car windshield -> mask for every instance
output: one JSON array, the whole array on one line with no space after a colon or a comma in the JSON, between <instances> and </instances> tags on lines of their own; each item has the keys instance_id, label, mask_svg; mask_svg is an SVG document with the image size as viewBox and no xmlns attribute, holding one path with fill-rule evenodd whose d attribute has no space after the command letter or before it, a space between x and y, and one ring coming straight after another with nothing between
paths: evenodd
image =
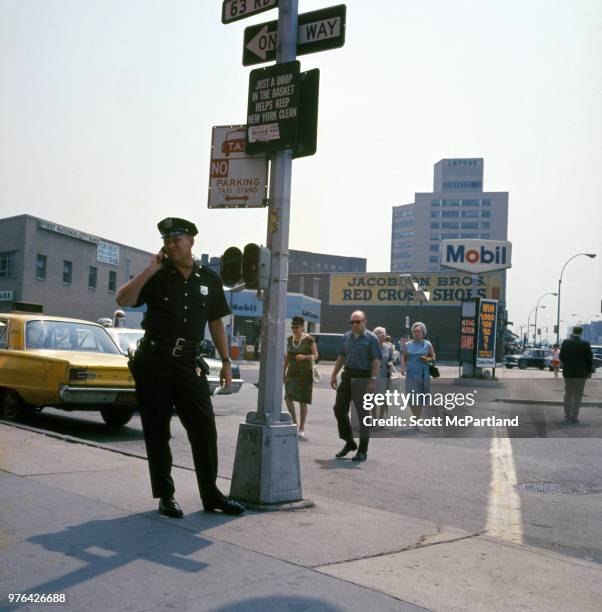
<instances>
[{"instance_id":1,"label":"car windshield","mask_svg":"<svg viewBox=\"0 0 602 612\"><path fill-rule=\"evenodd\" d=\"M116 331L117 338L122 352L126 353L130 347L136 350L137 342L138 340L143 337L145 331L141 330L137 331L122 332Z\"/></svg>"},{"instance_id":2,"label":"car windshield","mask_svg":"<svg viewBox=\"0 0 602 612\"><path fill-rule=\"evenodd\" d=\"M38 320L26 322L26 349L37 349L71 351L81 351L114 354L119 354L118 350L108 333L103 327L91 324L63 321Z\"/></svg>"}]
</instances>

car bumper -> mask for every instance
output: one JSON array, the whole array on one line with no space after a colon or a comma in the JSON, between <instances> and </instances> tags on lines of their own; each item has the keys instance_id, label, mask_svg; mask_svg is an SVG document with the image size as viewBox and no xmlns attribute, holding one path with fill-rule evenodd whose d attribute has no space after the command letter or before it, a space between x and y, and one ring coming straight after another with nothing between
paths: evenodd
<instances>
[{"instance_id":1,"label":"car bumper","mask_svg":"<svg viewBox=\"0 0 602 612\"><path fill-rule=\"evenodd\" d=\"M215 394L220 395L227 395L239 392L243 384L243 380L238 379L234 379L229 387L225 388L220 388L220 384L218 379L209 378L208 381L210 391L213 395L217 389L221 389Z\"/></svg>"},{"instance_id":2,"label":"car bumper","mask_svg":"<svg viewBox=\"0 0 602 612\"><path fill-rule=\"evenodd\" d=\"M136 399L135 388L110 388L88 387L73 387L66 385L61 385L59 389L59 396L63 404L79 404L126 405L136 406Z\"/></svg>"}]
</instances>

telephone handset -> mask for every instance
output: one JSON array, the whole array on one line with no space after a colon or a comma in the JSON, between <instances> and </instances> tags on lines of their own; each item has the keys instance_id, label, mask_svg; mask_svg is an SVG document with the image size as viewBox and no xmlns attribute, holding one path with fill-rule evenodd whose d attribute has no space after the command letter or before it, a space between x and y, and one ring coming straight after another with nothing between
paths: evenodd
<instances>
[{"instance_id":1,"label":"telephone handset","mask_svg":"<svg viewBox=\"0 0 602 612\"><path fill-rule=\"evenodd\" d=\"M165 247L162 247L161 250L162 254L162 258L161 262L163 266L166 266L171 265L171 261L167 254L165 250Z\"/></svg>"}]
</instances>

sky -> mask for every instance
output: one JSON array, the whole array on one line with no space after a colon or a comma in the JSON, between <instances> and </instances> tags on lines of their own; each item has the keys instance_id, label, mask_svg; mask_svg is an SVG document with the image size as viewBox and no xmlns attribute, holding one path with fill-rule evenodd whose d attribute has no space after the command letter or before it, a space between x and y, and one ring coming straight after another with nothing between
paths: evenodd
<instances>
[{"instance_id":1,"label":"sky","mask_svg":"<svg viewBox=\"0 0 602 612\"><path fill-rule=\"evenodd\" d=\"M347 0L346 44L339 49L300 56L301 69L321 68L317 155L293 161L290 248L367 258L369 271L389 271L392 206L412 202L415 192L432 191L433 165L444 157L484 157L486 191L509 191L509 239L513 244L513 267L508 273L508 314L517 330L543 293L556 291L561 268L568 258L581 251L598 253L597 259L578 257L567 266L563 279L561 317L568 325L600 313L602 292L602 4L599 0L420 0ZM157 250L161 243L155 224L167 215L189 218L198 225L197 251L218 255L229 245L266 242L267 210L207 210L207 198L211 126L245 123L249 69L242 66L243 30L248 26L277 18L274 10L223 26L219 0L0 0L0 217L28 213L145 250ZM543 297L537 325L552 327L555 321L555 299ZM299 0L300 13L335 4L322 0Z\"/></svg>"}]
</instances>

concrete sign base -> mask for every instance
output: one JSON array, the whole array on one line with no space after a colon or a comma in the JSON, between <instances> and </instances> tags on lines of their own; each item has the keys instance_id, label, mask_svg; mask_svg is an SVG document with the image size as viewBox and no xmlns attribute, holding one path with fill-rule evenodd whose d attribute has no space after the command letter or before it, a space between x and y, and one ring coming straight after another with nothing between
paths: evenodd
<instances>
[{"instance_id":1,"label":"concrete sign base","mask_svg":"<svg viewBox=\"0 0 602 612\"><path fill-rule=\"evenodd\" d=\"M297 427L289 423L268 424L256 422L241 423L239 428L230 494L231 498L262 505L294 502L302 499ZM250 413L248 417L255 417L257 413Z\"/></svg>"}]
</instances>

